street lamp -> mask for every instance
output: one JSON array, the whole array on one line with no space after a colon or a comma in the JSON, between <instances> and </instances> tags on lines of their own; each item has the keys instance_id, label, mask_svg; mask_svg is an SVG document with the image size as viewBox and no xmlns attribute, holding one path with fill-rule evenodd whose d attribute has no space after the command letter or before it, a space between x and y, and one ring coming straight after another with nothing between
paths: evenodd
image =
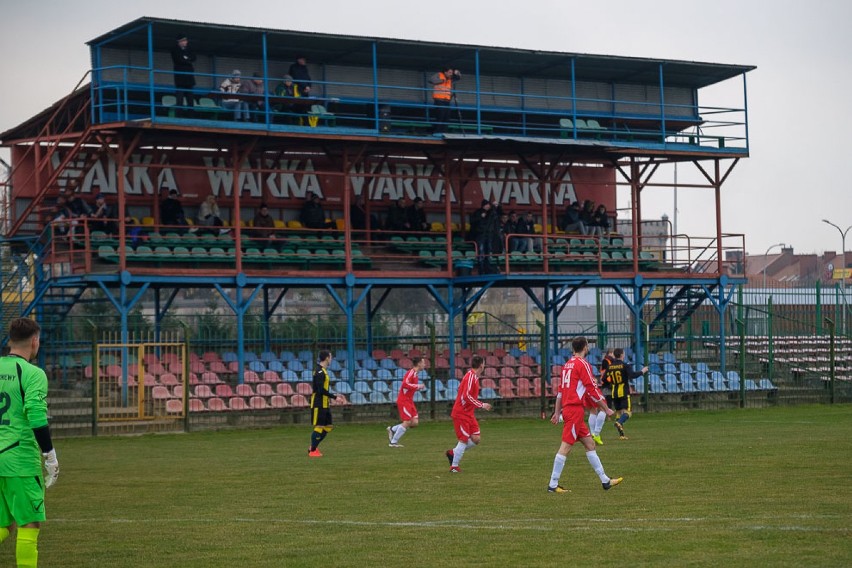
<instances>
[{"instance_id":1,"label":"street lamp","mask_svg":"<svg viewBox=\"0 0 852 568\"><path fill-rule=\"evenodd\" d=\"M846 260L845 262L845 239L848 232L852 229L852 224L844 230L837 225L823 218L823 222L837 229L841 236L842 240L841 256L842 260L841 273L841 289L843 301L842 303L843 315L841 322L842 331L845 335L846 306L845 289Z\"/></svg>"},{"instance_id":2,"label":"street lamp","mask_svg":"<svg viewBox=\"0 0 852 568\"><path fill-rule=\"evenodd\" d=\"M767 257L770 250L776 247L783 247L787 246L783 243L778 243L772 245L768 247L764 255L763 279L763 289L765 295L766 285L766 270L769 264L766 257Z\"/></svg>"}]
</instances>

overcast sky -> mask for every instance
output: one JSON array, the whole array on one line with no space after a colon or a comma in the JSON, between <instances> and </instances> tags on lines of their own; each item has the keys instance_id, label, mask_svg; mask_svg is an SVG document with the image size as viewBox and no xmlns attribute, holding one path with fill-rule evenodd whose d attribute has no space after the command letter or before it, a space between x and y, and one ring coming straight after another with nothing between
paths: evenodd
<instances>
[{"instance_id":1,"label":"overcast sky","mask_svg":"<svg viewBox=\"0 0 852 568\"><path fill-rule=\"evenodd\" d=\"M315 2L279 0L202 1L190 0L85 0L0 0L0 51L5 77L0 102L0 132L16 125L69 93L91 64L85 42L127 22L143 16L284 29L597 54L677 59L758 66L747 76L751 157L740 162L722 189L723 232L744 233L749 254L763 254L769 246L783 241L801 253L840 249L840 233L820 221L825 217L844 228L852 225L852 182L844 177L844 167L852 156L852 33L852 2L840 0L770 1L610 0L580 1L562 0L491 1L324 0ZM678 232L699 236L714 235L713 192L708 189L678 191ZM643 195L644 218L674 217L673 191L649 188ZM677 179L683 183L695 178L694 168L680 166ZM737 95L743 87L739 79L728 88ZM711 104L725 100L706 98L702 103ZM668 170L657 179L672 179ZM626 196L620 196L620 206L626 206ZM852 250L852 230L846 248Z\"/></svg>"}]
</instances>

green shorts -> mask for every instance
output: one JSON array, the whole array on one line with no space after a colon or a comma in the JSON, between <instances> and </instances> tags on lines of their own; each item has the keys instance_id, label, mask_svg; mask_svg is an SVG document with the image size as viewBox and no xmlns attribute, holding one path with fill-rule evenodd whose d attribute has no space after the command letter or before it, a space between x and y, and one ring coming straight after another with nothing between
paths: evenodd
<instances>
[{"instance_id":1,"label":"green shorts","mask_svg":"<svg viewBox=\"0 0 852 568\"><path fill-rule=\"evenodd\" d=\"M20 526L35 522L42 522L46 520L44 501L45 491L41 476L33 476L29 477L0 477L0 527L7 527L14 523Z\"/></svg>"}]
</instances>

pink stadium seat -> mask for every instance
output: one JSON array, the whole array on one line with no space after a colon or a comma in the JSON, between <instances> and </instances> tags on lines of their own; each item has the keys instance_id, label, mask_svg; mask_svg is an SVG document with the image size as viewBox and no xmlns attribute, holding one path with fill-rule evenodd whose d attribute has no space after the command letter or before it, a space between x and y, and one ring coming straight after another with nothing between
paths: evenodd
<instances>
[{"instance_id":1,"label":"pink stadium seat","mask_svg":"<svg viewBox=\"0 0 852 568\"><path fill-rule=\"evenodd\" d=\"M263 397L259 396L255 396L250 398L249 403L249 407L252 409L264 409L268 408L267 402Z\"/></svg>"},{"instance_id":2,"label":"pink stadium seat","mask_svg":"<svg viewBox=\"0 0 852 568\"><path fill-rule=\"evenodd\" d=\"M489 388L497 391L497 384L493 378L483 378L480 382L480 389ZM495 374L496 377L496 371Z\"/></svg>"},{"instance_id":3,"label":"pink stadium seat","mask_svg":"<svg viewBox=\"0 0 852 568\"><path fill-rule=\"evenodd\" d=\"M436 369L448 369L449 367L449 360L443 357L437 357L436 360L435 365Z\"/></svg>"},{"instance_id":4,"label":"pink stadium seat","mask_svg":"<svg viewBox=\"0 0 852 568\"><path fill-rule=\"evenodd\" d=\"M529 379L525 377L521 377L517 379L517 389L516 393L517 397L522 398L529 398L533 396L532 387Z\"/></svg>"},{"instance_id":5,"label":"pink stadium seat","mask_svg":"<svg viewBox=\"0 0 852 568\"><path fill-rule=\"evenodd\" d=\"M486 366L483 371L482 376L490 379L494 379L499 378L498 370L494 367ZM495 381L491 380L492 384Z\"/></svg>"},{"instance_id":6,"label":"pink stadium seat","mask_svg":"<svg viewBox=\"0 0 852 568\"><path fill-rule=\"evenodd\" d=\"M159 363L152 363L147 366L147 373L157 376L164 374L166 371L165 367Z\"/></svg>"},{"instance_id":7,"label":"pink stadium seat","mask_svg":"<svg viewBox=\"0 0 852 568\"><path fill-rule=\"evenodd\" d=\"M198 384L201 382L198 375L195 373L191 372L189 376L189 384L193 386Z\"/></svg>"},{"instance_id":8,"label":"pink stadium seat","mask_svg":"<svg viewBox=\"0 0 852 568\"><path fill-rule=\"evenodd\" d=\"M172 362L167 364L167 368L168 372L179 376L183 374L184 369L184 365L179 362Z\"/></svg>"},{"instance_id":9,"label":"pink stadium seat","mask_svg":"<svg viewBox=\"0 0 852 568\"><path fill-rule=\"evenodd\" d=\"M476 350L476 354L484 358L490 355L490 354L489 350L482 348Z\"/></svg>"},{"instance_id":10,"label":"pink stadium seat","mask_svg":"<svg viewBox=\"0 0 852 568\"><path fill-rule=\"evenodd\" d=\"M117 365L107 365L105 369L105 376L109 378L117 378L122 377L122 370L121 366Z\"/></svg>"},{"instance_id":11,"label":"pink stadium seat","mask_svg":"<svg viewBox=\"0 0 852 568\"><path fill-rule=\"evenodd\" d=\"M172 391L173 397L181 399L184 397L184 389L183 385L177 385L173 387Z\"/></svg>"},{"instance_id":12,"label":"pink stadium seat","mask_svg":"<svg viewBox=\"0 0 852 568\"><path fill-rule=\"evenodd\" d=\"M180 384L180 382L176 376L170 373L167 373L160 376L160 383L167 386L172 386Z\"/></svg>"},{"instance_id":13,"label":"pink stadium seat","mask_svg":"<svg viewBox=\"0 0 852 568\"><path fill-rule=\"evenodd\" d=\"M526 354L521 356L518 360L519 364L521 365L528 366L532 367L532 366L536 365L536 363L534 359L528 355L527 356Z\"/></svg>"},{"instance_id":14,"label":"pink stadium seat","mask_svg":"<svg viewBox=\"0 0 852 568\"><path fill-rule=\"evenodd\" d=\"M276 383L281 380L279 374L275 371L268 370L263 372L262 379L264 382L271 383Z\"/></svg>"},{"instance_id":15,"label":"pink stadium seat","mask_svg":"<svg viewBox=\"0 0 852 568\"><path fill-rule=\"evenodd\" d=\"M177 353L164 353L160 359L160 363L167 366L174 364L179 364L180 360Z\"/></svg>"},{"instance_id":16,"label":"pink stadium seat","mask_svg":"<svg viewBox=\"0 0 852 568\"><path fill-rule=\"evenodd\" d=\"M398 366L403 368L406 369L410 369L413 365L411 359L404 357L397 361Z\"/></svg>"},{"instance_id":17,"label":"pink stadium seat","mask_svg":"<svg viewBox=\"0 0 852 568\"><path fill-rule=\"evenodd\" d=\"M234 396L233 390L230 385L224 384L217 384L215 390L216 396L218 397L225 398Z\"/></svg>"},{"instance_id":18,"label":"pink stadium seat","mask_svg":"<svg viewBox=\"0 0 852 568\"><path fill-rule=\"evenodd\" d=\"M493 350L493 355L496 357L500 358L504 358L507 354L507 353L504 349L500 348L497 348Z\"/></svg>"},{"instance_id":19,"label":"pink stadium seat","mask_svg":"<svg viewBox=\"0 0 852 568\"><path fill-rule=\"evenodd\" d=\"M409 358L417 357L421 357L425 354L419 349L415 348L409 350L408 355Z\"/></svg>"},{"instance_id":20,"label":"pink stadium seat","mask_svg":"<svg viewBox=\"0 0 852 568\"><path fill-rule=\"evenodd\" d=\"M232 361L228 363L227 367L227 371L231 373L237 373L240 369L239 365L239 361Z\"/></svg>"},{"instance_id":21,"label":"pink stadium seat","mask_svg":"<svg viewBox=\"0 0 852 568\"><path fill-rule=\"evenodd\" d=\"M235 389L235 395L242 397L250 397L254 396L254 392L251 386L247 384L238 384Z\"/></svg>"},{"instance_id":22,"label":"pink stadium seat","mask_svg":"<svg viewBox=\"0 0 852 568\"><path fill-rule=\"evenodd\" d=\"M514 379L517 375L514 367L508 366L504 366L500 371L500 375L505 378Z\"/></svg>"},{"instance_id":23,"label":"pink stadium seat","mask_svg":"<svg viewBox=\"0 0 852 568\"><path fill-rule=\"evenodd\" d=\"M498 392L502 398L512 398L516 396L515 387L515 383L509 378L501 378L499 381L499 387Z\"/></svg>"},{"instance_id":24,"label":"pink stadium seat","mask_svg":"<svg viewBox=\"0 0 852 568\"><path fill-rule=\"evenodd\" d=\"M501 361L496 356L490 355L488 355L484 357L484 359L486 366L493 367L501 366Z\"/></svg>"},{"instance_id":25,"label":"pink stadium seat","mask_svg":"<svg viewBox=\"0 0 852 568\"><path fill-rule=\"evenodd\" d=\"M190 353L190 362L192 363L201 361L201 358L195 353Z\"/></svg>"},{"instance_id":26,"label":"pink stadium seat","mask_svg":"<svg viewBox=\"0 0 852 568\"><path fill-rule=\"evenodd\" d=\"M202 356L202 360L209 363L212 362L221 360L219 354L214 352L205 352Z\"/></svg>"},{"instance_id":27,"label":"pink stadium seat","mask_svg":"<svg viewBox=\"0 0 852 568\"><path fill-rule=\"evenodd\" d=\"M301 395L308 396L312 394L312 385L305 382L301 382L296 384L296 392Z\"/></svg>"},{"instance_id":28,"label":"pink stadium seat","mask_svg":"<svg viewBox=\"0 0 852 568\"><path fill-rule=\"evenodd\" d=\"M552 365L551 368L551 378L557 378L557 377L561 378L562 368L562 366L558 365Z\"/></svg>"},{"instance_id":29,"label":"pink stadium seat","mask_svg":"<svg viewBox=\"0 0 852 568\"><path fill-rule=\"evenodd\" d=\"M377 350L373 350L372 355L373 359L378 360L384 359L388 357L385 351L380 349L375 349Z\"/></svg>"},{"instance_id":30,"label":"pink stadium seat","mask_svg":"<svg viewBox=\"0 0 852 568\"><path fill-rule=\"evenodd\" d=\"M398 360L404 357L405 353L401 350L397 349L395 349L390 352L390 358L395 359L393 360Z\"/></svg>"},{"instance_id":31,"label":"pink stadium seat","mask_svg":"<svg viewBox=\"0 0 852 568\"><path fill-rule=\"evenodd\" d=\"M92 370L92 366L87 364L84 368L84 377L87 379L92 379L93 375Z\"/></svg>"},{"instance_id":32,"label":"pink stadium seat","mask_svg":"<svg viewBox=\"0 0 852 568\"><path fill-rule=\"evenodd\" d=\"M171 399L166 401L166 413L178 414L182 413L184 409L182 400L175 399Z\"/></svg>"},{"instance_id":33,"label":"pink stadium seat","mask_svg":"<svg viewBox=\"0 0 852 568\"><path fill-rule=\"evenodd\" d=\"M193 396L200 398L212 398L214 395L213 391L211 390L209 386L205 384L201 384L196 386L193 392Z\"/></svg>"},{"instance_id":34,"label":"pink stadium seat","mask_svg":"<svg viewBox=\"0 0 852 568\"><path fill-rule=\"evenodd\" d=\"M517 376L522 377L529 378L533 378L534 374L532 370L529 366L520 366L517 371Z\"/></svg>"},{"instance_id":35,"label":"pink stadium seat","mask_svg":"<svg viewBox=\"0 0 852 568\"><path fill-rule=\"evenodd\" d=\"M255 371L248 370L243 372L243 378L244 382L251 383L256 383L260 382L260 378Z\"/></svg>"},{"instance_id":36,"label":"pink stadium seat","mask_svg":"<svg viewBox=\"0 0 852 568\"><path fill-rule=\"evenodd\" d=\"M206 410L204 403L201 399L191 398L189 401L189 412L202 412Z\"/></svg>"},{"instance_id":37,"label":"pink stadium seat","mask_svg":"<svg viewBox=\"0 0 852 568\"><path fill-rule=\"evenodd\" d=\"M291 396L295 394L292 387L290 383L283 382L276 385L276 390L277 394L285 396Z\"/></svg>"},{"instance_id":38,"label":"pink stadium seat","mask_svg":"<svg viewBox=\"0 0 852 568\"><path fill-rule=\"evenodd\" d=\"M204 373L207 369L204 363L200 361L190 363L190 371L199 375Z\"/></svg>"},{"instance_id":39,"label":"pink stadium seat","mask_svg":"<svg viewBox=\"0 0 852 568\"><path fill-rule=\"evenodd\" d=\"M166 400L172 398L172 396L167 387L163 386L155 386L152 390L152 398L155 400Z\"/></svg>"},{"instance_id":40,"label":"pink stadium seat","mask_svg":"<svg viewBox=\"0 0 852 568\"><path fill-rule=\"evenodd\" d=\"M244 398L235 396L230 398L228 404L229 409L237 411L242 410L247 410L248 407Z\"/></svg>"},{"instance_id":41,"label":"pink stadium seat","mask_svg":"<svg viewBox=\"0 0 852 568\"><path fill-rule=\"evenodd\" d=\"M144 384L144 386L156 386L158 383L155 376L154 376L150 374L145 374L142 381L137 381Z\"/></svg>"},{"instance_id":42,"label":"pink stadium seat","mask_svg":"<svg viewBox=\"0 0 852 568\"><path fill-rule=\"evenodd\" d=\"M215 397L208 400L207 407L209 411L223 411L228 410L224 402L221 398Z\"/></svg>"},{"instance_id":43,"label":"pink stadium seat","mask_svg":"<svg viewBox=\"0 0 852 568\"><path fill-rule=\"evenodd\" d=\"M469 367L470 363L470 357L461 356L457 356L456 359L456 366L458 367L467 369Z\"/></svg>"},{"instance_id":44,"label":"pink stadium seat","mask_svg":"<svg viewBox=\"0 0 852 568\"><path fill-rule=\"evenodd\" d=\"M260 396L269 397L274 396L275 392L270 384L264 383L259 383L256 388L256 394Z\"/></svg>"},{"instance_id":45,"label":"pink stadium seat","mask_svg":"<svg viewBox=\"0 0 852 568\"><path fill-rule=\"evenodd\" d=\"M541 378L537 377L531 381L533 389L533 395L536 396L541 396Z\"/></svg>"},{"instance_id":46,"label":"pink stadium seat","mask_svg":"<svg viewBox=\"0 0 852 568\"><path fill-rule=\"evenodd\" d=\"M219 374L229 373L227 367L220 361L215 361L210 363L208 369L212 372Z\"/></svg>"},{"instance_id":47,"label":"pink stadium seat","mask_svg":"<svg viewBox=\"0 0 852 568\"><path fill-rule=\"evenodd\" d=\"M290 405L296 407L305 407L310 406L305 396L298 394L291 396Z\"/></svg>"},{"instance_id":48,"label":"pink stadium seat","mask_svg":"<svg viewBox=\"0 0 852 568\"><path fill-rule=\"evenodd\" d=\"M218 384L222 382L218 375L213 372L205 372L201 377L201 382L207 384Z\"/></svg>"},{"instance_id":49,"label":"pink stadium seat","mask_svg":"<svg viewBox=\"0 0 852 568\"><path fill-rule=\"evenodd\" d=\"M466 357L470 358L473 354L472 351L468 348L464 348L457 352L457 356Z\"/></svg>"},{"instance_id":50,"label":"pink stadium seat","mask_svg":"<svg viewBox=\"0 0 852 568\"><path fill-rule=\"evenodd\" d=\"M517 359L514 356L510 355L505 355L503 358L503 365L506 366L517 367L518 365Z\"/></svg>"},{"instance_id":51,"label":"pink stadium seat","mask_svg":"<svg viewBox=\"0 0 852 568\"><path fill-rule=\"evenodd\" d=\"M285 408L289 406L285 397L280 395L275 395L270 398L270 406L273 408Z\"/></svg>"},{"instance_id":52,"label":"pink stadium seat","mask_svg":"<svg viewBox=\"0 0 852 568\"><path fill-rule=\"evenodd\" d=\"M333 406L345 406L349 404L349 403L345 396L342 396L339 403L337 398L333 399L332 399L330 404Z\"/></svg>"},{"instance_id":53,"label":"pink stadium seat","mask_svg":"<svg viewBox=\"0 0 852 568\"><path fill-rule=\"evenodd\" d=\"M159 363L159 361L158 356L154 353L146 353L143 357L143 363L147 366L154 364Z\"/></svg>"},{"instance_id":54,"label":"pink stadium seat","mask_svg":"<svg viewBox=\"0 0 852 568\"><path fill-rule=\"evenodd\" d=\"M459 380L461 380L464 376L465 375L467 370L462 368L456 368L455 370L454 377Z\"/></svg>"}]
</instances>

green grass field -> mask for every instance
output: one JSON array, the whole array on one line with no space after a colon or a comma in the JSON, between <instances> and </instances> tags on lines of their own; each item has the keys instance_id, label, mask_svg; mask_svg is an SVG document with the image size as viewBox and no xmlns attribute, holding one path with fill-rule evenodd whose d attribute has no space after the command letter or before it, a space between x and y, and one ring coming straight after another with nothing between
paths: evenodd
<instances>
[{"instance_id":1,"label":"green grass field","mask_svg":"<svg viewBox=\"0 0 852 568\"><path fill-rule=\"evenodd\" d=\"M559 565L696 566L852 566L850 462L852 455L852 407L811 406L738 411L637 415L627 424L630 441L619 441L608 423L599 453L609 476L625 476L624 484L604 493L579 446L570 454L561 482L573 490L564 496L545 492L561 430L542 420L481 417L483 444L465 454L460 475L450 475L443 452L455 443L450 422L425 423L405 436L403 449L388 449L384 425L342 425L323 442L324 459L307 459L309 427L114 438L58 440L61 479L48 493L48 520L40 536L40 566L72 567L355 566L555 566ZM0 546L0 566L14 565L12 537Z\"/></svg>"}]
</instances>

